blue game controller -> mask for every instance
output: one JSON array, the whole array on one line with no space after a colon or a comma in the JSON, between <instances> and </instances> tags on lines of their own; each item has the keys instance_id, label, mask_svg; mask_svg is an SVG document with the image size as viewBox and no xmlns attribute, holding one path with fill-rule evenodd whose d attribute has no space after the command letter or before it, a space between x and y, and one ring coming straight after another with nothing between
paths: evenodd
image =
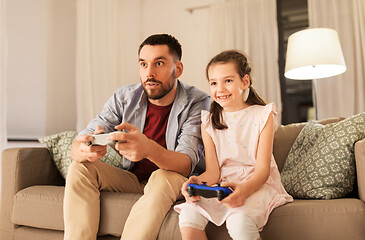
<instances>
[{"instance_id":1,"label":"blue game controller","mask_svg":"<svg viewBox=\"0 0 365 240\"><path fill-rule=\"evenodd\" d=\"M219 183L218 186L213 187L209 186L206 185L206 182L203 182L203 184L188 184L187 190L190 197L198 195L207 198L213 198L217 197L219 201L220 201L232 193L232 190L226 187L221 187Z\"/></svg>"}]
</instances>

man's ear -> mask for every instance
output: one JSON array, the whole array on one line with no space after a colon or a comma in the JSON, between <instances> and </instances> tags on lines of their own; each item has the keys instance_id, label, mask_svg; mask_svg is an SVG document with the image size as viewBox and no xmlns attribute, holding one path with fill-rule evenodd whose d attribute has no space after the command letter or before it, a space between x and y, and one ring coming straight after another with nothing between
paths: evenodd
<instances>
[{"instance_id":1,"label":"man's ear","mask_svg":"<svg viewBox=\"0 0 365 240\"><path fill-rule=\"evenodd\" d=\"M175 78L178 78L182 75L183 71L183 65L181 61L177 61L176 64Z\"/></svg>"}]
</instances>

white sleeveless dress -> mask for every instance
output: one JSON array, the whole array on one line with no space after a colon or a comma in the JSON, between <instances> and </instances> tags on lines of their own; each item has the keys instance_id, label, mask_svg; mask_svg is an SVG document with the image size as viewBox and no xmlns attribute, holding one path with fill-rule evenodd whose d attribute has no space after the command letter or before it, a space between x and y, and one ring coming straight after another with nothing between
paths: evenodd
<instances>
[{"instance_id":1,"label":"white sleeveless dress","mask_svg":"<svg viewBox=\"0 0 365 240\"><path fill-rule=\"evenodd\" d=\"M265 125L271 113L276 124L276 113L273 102L265 106L253 105L236 112L223 112L223 119L228 128L224 130L217 130L212 127L208 111L203 110L201 115L203 126L213 140L215 145L221 173L220 182L234 182L239 183L246 180L254 171L256 163L256 153L258 144L259 136ZM262 188L247 198L243 206L236 208L228 208L221 204L214 198L209 199L201 197L201 200L195 203L186 202L182 204L176 205L174 209L178 212L188 204L192 206L204 216L218 226L222 225L229 215L238 211L242 211L254 220L259 230L265 225L272 210L277 207L286 203L294 201L293 199L285 190L282 185L279 172L275 161L272 154L270 169L270 176Z\"/></svg>"}]
</instances>

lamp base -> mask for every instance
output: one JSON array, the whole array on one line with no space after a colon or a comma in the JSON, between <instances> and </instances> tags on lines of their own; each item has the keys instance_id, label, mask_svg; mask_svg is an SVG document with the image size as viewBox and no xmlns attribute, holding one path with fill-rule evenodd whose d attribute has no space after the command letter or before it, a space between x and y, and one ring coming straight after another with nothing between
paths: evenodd
<instances>
[{"instance_id":1,"label":"lamp base","mask_svg":"<svg viewBox=\"0 0 365 240\"><path fill-rule=\"evenodd\" d=\"M315 109L314 107L310 107L309 109L308 107L307 114L307 121L313 120L317 120L315 118Z\"/></svg>"},{"instance_id":2,"label":"lamp base","mask_svg":"<svg viewBox=\"0 0 365 240\"><path fill-rule=\"evenodd\" d=\"M315 120L318 120L318 115L317 100L317 79L313 79L312 82L312 90L313 104L315 112Z\"/></svg>"}]
</instances>

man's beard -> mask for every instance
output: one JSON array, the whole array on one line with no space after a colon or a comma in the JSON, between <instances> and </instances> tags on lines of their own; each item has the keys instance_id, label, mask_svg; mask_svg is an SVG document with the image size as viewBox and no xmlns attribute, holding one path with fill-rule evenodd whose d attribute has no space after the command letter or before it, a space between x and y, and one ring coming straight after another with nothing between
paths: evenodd
<instances>
[{"instance_id":1,"label":"man's beard","mask_svg":"<svg viewBox=\"0 0 365 240\"><path fill-rule=\"evenodd\" d=\"M151 78L147 79L143 84L142 82L142 86L149 99L156 100L160 99L167 95L173 88L175 83L175 71L171 74L170 79L170 81L165 84L167 85L163 85L163 83L153 78ZM147 89L146 86L149 83L154 83L159 85L159 88L153 89Z\"/></svg>"}]
</instances>

